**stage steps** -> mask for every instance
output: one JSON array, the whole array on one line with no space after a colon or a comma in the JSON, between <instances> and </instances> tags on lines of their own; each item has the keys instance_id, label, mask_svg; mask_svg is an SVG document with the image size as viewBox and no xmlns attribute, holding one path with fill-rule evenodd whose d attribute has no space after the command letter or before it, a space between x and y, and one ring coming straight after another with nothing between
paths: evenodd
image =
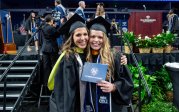
<instances>
[{"instance_id":1,"label":"stage steps","mask_svg":"<svg viewBox=\"0 0 179 112\"><path fill-rule=\"evenodd\" d=\"M18 59L10 69L8 73L7 72L6 82L7 80L6 87L6 112L18 112L18 110L22 103L24 96L26 95L29 88L32 82L38 71L38 68L39 62L36 57L36 59L19 58L21 59L19 61ZM11 64L12 60L13 59L2 58L4 59L0 60L0 77L1 79L2 75L9 65ZM3 93L4 88L4 84L5 78L3 78L3 79L0 83L0 112L4 111L3 110L3 106L4 92Z\"/></svg>"}]
</instances>

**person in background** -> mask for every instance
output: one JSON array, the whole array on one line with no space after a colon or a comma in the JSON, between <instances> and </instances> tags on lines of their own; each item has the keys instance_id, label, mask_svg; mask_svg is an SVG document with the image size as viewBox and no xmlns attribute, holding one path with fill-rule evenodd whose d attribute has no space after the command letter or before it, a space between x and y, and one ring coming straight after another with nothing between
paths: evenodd
<instances>
[{"instance_id":1,"label":"person in background","mask_svg":"<svg viewBox=\"0 0 179 112\"><path fill-rule=\"evenodd\" d=\"M74 14L74 12L69 12L67 16L67 20L69 20Z\"/></svg>"},{"instance_id":2,"label":"person in background","mask_svg":"<svg viewBox=\"0 0 179 112\"><path fill-rule=\"evenodd\" d=\"M54 5L55 3L55 10L54 8L55 13L54 11L53 16L58 27L59 26L60 28L61 24L65 23L63 22L67 22L66 21L67 12L64 6L62 5L61 0L55 0Z\"/></svg>"},{"instance_id":3,"label":"person in background","mask_svg":"<svg viewBox=\"0 0 179 112\"><path fill-rule=\"evenodd\" d=\"M100 16L104 18L104 19L108 19L108 15L105 13L104 4L105 3L97 3L96 13L95 14L95 18L99 17Z\"/></svg>"},{"instance_id":4,"label":"person in background","mask_svg":"<svg viewBox=\"0 0 179 112\"><path fill-rule=\"evenodd\" d=\"M110 29L110 23L106 21L103 17L100 16L93 20L88 23L87 25L89 29L89 44L87 50L88 51L87 56L87 61L94 63L98 63L107 64L108 68L105 82L104 80L96 84L97 83L88 83L87 82L84 108L84 112L88 112L89 110L93 112L127 112L127 107L131 102L133 90L134 84L133 86L132 76L126 66L121 65L120 60L121 55L120 53L114 54L111 52L110 47L109 40L107 36L108 33ZM112 105L110 102L110 92L112 95Z\"/></svg>"},{"instance_id":5,"label":"person in background","mask_svg":"<svg viewBox=\"0 0 179 112\"><path fill-rule=\"evenodd\" d=\"M53 14L52 14L55 20L54 20L56 25L58 26L56 27L61 27L61 25L65 23L67 20L66 15L67 17L67 12L64 6L62 5L61 0L55 0L54 4L55 2L55 8ZM57 39L57 41L59 49L61 49L63 42L63 37L60 35Z\"/></svg>"},{"instance_id":6,"label":"person in background","mask_svg":"<svg viewBox=\"0 0 179 112\"><path fill-rule=\"evenodd\" d=\"M59 34L54 23L54 20L52 16L48 14L48 15L45 16L45 24L42 28L43 36L42 53L43 53L42 57L43 63L43 69L44 73L43 78L43 83L46 87L48 80L48 78L52 69L58 58L58 50L59 52L58 45L56 39L59 35Z\"/></svg>"},{"instance_id":7,"label":"person in background","mask_svg":"<svg viewBox=\"0 0 179 112\"><path fill-rule=\"evenodd\" d=\"M38 24L39 28L38 35L39 33L38 37L39 49L41 49L43 43L44 35L42 29L45 24L46 24L45 19L46 15L50 14L51 13L47 13L45 12L40 10L37 16L38 20Z\"/></svg>"},{"instance_id":8,"label":"person in background","mask_svg":"<svg viewBox=\"0 0 179 112\"><path fill-rule=\"evenodd\" d=\"M163 28L162 32L164 32L168 31L168 20L164 20L162 26L162 30Z\"/></svg>"},{"instance_id":9,"label":"person in background","mask_svg":"<svg viewBox=\"0 0 179 112\"><path fill-rule=\"evenodd\" d=\"M110 31L110 39L109 37L111 47L113 47L114 46L116 42L115 41L116 36L114 35L119 35L119 29L117 24L115 20L115 18L113 18L111 22Z\"/></svg>"},{"instance_id":10,"label":"person in background","mask_svg":"<svg viewBox=\"0 0 179 112\"><path fill-rule=\"evenodd\" d=\"M114 17L111 22L111 28L112 34L119 34L119 31L118 26Z\"/></svg>"},{"instance_id":11,"label":"person in background","mask_svg":"<svg viewBox=\"0 0 179 112\"><path fill-rule=\"evenodd\" d=\"M173 9L171 9L168 14L167 16L168 22L168 31L170 31L172 33L179 35L179 19L177 14L175 14Z\"/></svg>"},{"instance_id":12,"label":"person in background","mask_svg":"<svg viewBox=\"0 0 179 112\"><path fill-rule=\"evenodd\" d=\"M31 10L30 15L26 21L25 30L27 31L27 35L26 42L29 40L32 35L33 37L33 35L36 31L38 27L37 26L36 16L34 11L32 11ZM34 36L35 50L38 51L38 34L37 32ZM31 51L32 49L31 50L30 46L31 45L27 46L27 51Z\"/></svg>"},{"instance_id":13,"label":"person in background","mask_svg":"<svg viewBox=\"0 0 179 112\"><path fill-rule=\"evenodd\" d=\"M84 10L86 6L85 3L85 1L79 1L78 5L80 6L75 10L75 14L76 13L82 17L85 21L87 21L86 17L84 13Z\"/></svg>"},{"instance_id":14,"label":"person in background","mask_svg":"<svg viewBox=\"0 0 179 112\"><path fill-rule=\"evenodd\" d=\"M105 18L105 14L104 5L103 3L97 3L96 13L95 14L95 18L100 17L98 16L103 16L101 17Z\"/></svg>"}]
</instances>

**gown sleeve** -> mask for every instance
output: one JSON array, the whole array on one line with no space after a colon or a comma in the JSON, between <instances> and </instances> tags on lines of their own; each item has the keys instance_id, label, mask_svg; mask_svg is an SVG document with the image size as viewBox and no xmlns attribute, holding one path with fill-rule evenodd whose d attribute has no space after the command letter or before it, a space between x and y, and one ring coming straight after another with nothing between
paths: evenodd
<instances>
[{"instance_id":1,"label":"gown sleeve","mask_svg":"<svg viewBox=\"0 0 179 112\"><path fill-rule=\"evenodd\" d=\"M115 103L119 105L129 105L131 102L132 96L134 85L133 86L132 76L129 70L126 65L121 65L120 62L121 56L120 54L116 54L114 64L115 64L114 71L114 80L113 80L116 87L116 92L115 90L112 94L112 98Z\"/></svg>"},{"instance_id":2,"label":"gown sleeve","mask_svg":"<svg viewBox=\"0 0 179 112\"><path fill-rule=\"evenodd\" d=\"M55 98L56 103L58 112L74 112L77 104L76 103L76 99L78 98L77 94L78 95L77 91L79 86L78 81L79 80L77 70L77 64L75 64L74 59L73 57L73 60L70 56L68 59L64 56L60 64L56 75L55 78L54 92Z\"/></svg>"}]
</instances>

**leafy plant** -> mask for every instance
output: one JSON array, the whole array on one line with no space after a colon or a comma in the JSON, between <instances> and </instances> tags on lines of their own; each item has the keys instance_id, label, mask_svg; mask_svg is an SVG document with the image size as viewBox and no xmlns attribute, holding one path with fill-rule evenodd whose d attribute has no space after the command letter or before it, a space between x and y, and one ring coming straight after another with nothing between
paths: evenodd
<instances>
[{"instance_id":1,"label":"leafy plant","mask_svg":"<svg viewBox=\"0 0 179 112\"><path fill-rule=\"evenodd\" d=\"M151 43L152 47L157 47L158 48L163 47L169 45L171 45L174 41L175 37L174 34L173 34L168 31L166 33L162 33L157 35L152 38L152 42Z\"/></svg>"},{"instance_id":2,"label":"leafy plant","mask_svg":"<svg viewBox=\"0 0 179 112\"><path fill-rule=\"evenodd\" d=\"M163 34L157 34L159 35L154 35L154 36L151 41L151 46L153 47L160 48L165 46L166 44L166 40L164 38Z\"/></svg>"},{"instance_id":3,"label":"leafy plant","mask_svg":"<svg viewBox=\"0 0 179 112\"><path fill-rule=\"evenodd\" d=\"M142 38L140 34L138 37L138 38L135 39L135 43L138 48L147 48L151 47L151 38L147 36L144 37L146 38Z\"/></svg>"},{"instance_id":4,"label":"leafy plant","mask_svg":"<svg viewBox=\"0 0 179 112\"><path fill-rule=\"evenodd\" d=\"M170 77L168 73L165 68L166 67L162 67L159 71L157 71L151 75L146 74L147 70L147 68L141 65L143 64L140 61L139 66L140 67L145 79L146 80L150 90L151 90L152 95L152 99L150 103L146 104L143 104L142 108L142 112L178 112L178 111L172 104L171 100L164 99L166 98L166 96L165 91L172 90L171 81ZM134 65L129 65L129 68L132 74L133 74L134 90L133 94L133 98L137 96L138 96L139 82L138 78L139 76L138 72L137 67L133 66ZM141 94L142 100L145 102L145 100L143 100L144 99L146 98L146 93L144 87L142 86L141 90ZM170 101L171 102L166 102L166 101Z\"/></svg>"},{"instance_id":5,"label":"leafy plant","mask_svg":"<svg viewBox=\"0 0 179 112\"><path fill-rule=\"evenodd\" d=\"M125 38L127 38L129 42L129 43L133 44L136 37L133 32L125 32L124 34Z\"/></svg>"},{"instance_id":6,"label":"leafy plant","mask_svg":"<svg viewBox=\"0 0 179 112\"><path fill-rule=\"evenodd\" d=\"M161 89L162 87L164 92L168 91L172 91L172 85L170 77L168 73L165 68L166 67L162 67L159 71L156 71L153 75L157 77L157 82L160 87L161 85Z\"/></svg>"},{"instance_id":7,"label":"leafy plant","mask_svg":"<svg viewBox=\"0 0 179 112\"><path fill-rule=\"evenodd\" d=\"M128 65L130 70L133 75L134 90L133 95L134 96L138 96L139 82L139 73L137 67L136 67L132 65ZM156 77L154 76L150 76L152 75L146 74L146 73L148 69L146 67L142 66L142 64L140 61L139 66L141 69L142 74L144 75L144 79L146 80L150 90L152 90L152 86L155 82L156 81ZM143 100L146 96L146 91L144 87L142 85L141 92L141 97Z\"/></svg>"},{"instance_id":8,"label":"leafy plant","mask_svg":"<svg viewBox=\"0 0 179 112\"><path fill-rule=\"evenodd\" d=\"M174 96L173 95L169 95L168 93L172 93L173 90L171 80L169 75L165 68L166 67L163 67L159 70L157 71L152 75L156 76L157 81L156 82L159 89L160 87L160 90L155 91L159 93L156 94L154 94L155 98L161 100L166 100L170 101L172 99L170 98ZM162 95L162 97L158 97L161 96L158 94L161 93Z\"/></svg>"},{"instance_id":9,"label":"leafy plant","mask_svg":"<svg viewBox=\"0 0 179 112\"><path fill-rule=\"evenodd\" d=\"M160 101L155 101L153 102L152 102L148 104L142 106L142 112L178 112L176 108L171 104L173 103Z\"/></svg>"},{"instance_id":10,"label":"leafy plant","mask_svg":"<svg viewBox=\"0 0 179 112\"><path fill-rule=\"evenodd\" d=\"M174 34L168 31L165 33L160 34L162 35L166 44L166 45L170 45L174 42L175 38Z\"/></svg>"}]
</instances>

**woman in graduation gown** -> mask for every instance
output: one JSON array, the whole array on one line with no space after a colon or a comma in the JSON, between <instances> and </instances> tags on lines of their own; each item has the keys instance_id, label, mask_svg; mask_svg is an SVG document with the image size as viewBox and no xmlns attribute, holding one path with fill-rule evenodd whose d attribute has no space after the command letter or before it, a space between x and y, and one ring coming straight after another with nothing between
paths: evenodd
<instances>
[{"instance_id":1,"label":"woman in graduation gown","mask_svg":"<svg viewBox=\"0 0 179 112\"><path fill-rule=\"evenodd\" d=\"M132 77L127 68L127 67L121 65L120 61L120 57L121 57L120 53L114 55L110 50L110 46L109 41L107 37L107 31L108 31L110 27L110 23L107 22L104 18L100 17L99 17L86 24L89 28L89 44L88 49L87 60L90 62L97 63L108 64L108 68L106 77L106 81L102 81L96 84L94 83L87 83L86 90L85 100L84 109L85 112L89 111L96 112L127 112L127 107L131 102L132 95L133 89L133 82L131 77ZM110 101L110 93L112 97L112 101Z\"/></svg>"},{"instance_id":2,"label":"woman in graduation gown","mask_svg":"<svg viewBox=\"0 0 179 112\"><path fill-rule=\"evenodd\" d=\"M78 14L76 14L70 18L58 31L62 34L69 34L68 38L64 44L61 52L66 51L65 55L62 59L59 65L55 79L54 86L54 90L52 94L52 99L54 99L50 101L50 111L53 112L80 112L82 103L80 103L84 101L83 95L84 97L83 92L85 89L85 83L79 80L82 69L83 64L86 60L86 55L84 52L88 42L88 31L86 27L85 22Z\"/></svg>"}]
</instances>

